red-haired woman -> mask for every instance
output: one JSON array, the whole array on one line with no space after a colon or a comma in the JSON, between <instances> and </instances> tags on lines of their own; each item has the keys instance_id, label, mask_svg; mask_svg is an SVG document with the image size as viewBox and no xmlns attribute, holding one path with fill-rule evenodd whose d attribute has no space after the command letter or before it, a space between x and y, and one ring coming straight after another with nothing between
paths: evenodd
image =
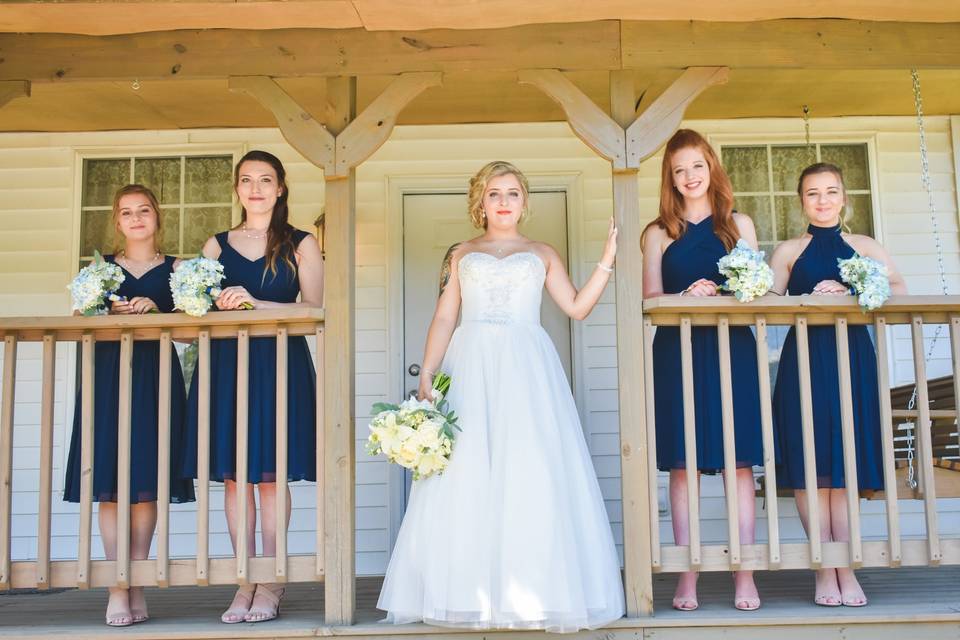
<instances>
[{"instance_id":1,"label":"red-haired woman","mask_svg":"<svg viewBox=\"0 0 960 640\"><path fill-rule=\"evenodd\" d=\"M733 212L732 186L710 144L697 132L681 128L668 142L663 157L659 216L645 230L641 239L644 256L643 283L644 299L664 295L715 296L723 280L716 264L741 238L756 249L756 233L750 217ZM670 472L670 496L675 543L681 545L689 544L687 481L679 328L658 327L654 341L654 386L658 469ZM737 475L736 479L740 540L747 545L754 542L754 485L751 466L763 464L755 338L747 327L732 327L730 333ZM692 334L697 472L716 473L724 468L717 330L709 327L694 327ZM735 572L735 608L742 610L756 610L761 603L750 571ZM693 610L698 607L695 571L681 574L672 605L678 610Z\"/></svg>"}]
</instances>

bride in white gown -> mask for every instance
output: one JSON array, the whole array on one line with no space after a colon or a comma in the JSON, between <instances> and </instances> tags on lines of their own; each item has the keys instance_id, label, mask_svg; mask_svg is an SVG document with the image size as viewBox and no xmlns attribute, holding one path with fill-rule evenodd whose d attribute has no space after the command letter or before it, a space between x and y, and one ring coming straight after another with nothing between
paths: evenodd
<instances>
[{"instance_id":1,"label":"bride in white gown","mask_svg":"<svg viewBox=\"0 0 960 640\"><path fill-rule=\"evenodd\" d=\"M587 316L599 299L612 271L617 235L612 219L603 256L583 289L577 293L555 249L521 236L517 227L527 208L527 179L510 163L492 162L470 180L470 215L484 235L452 247L445 260L437 308L428 334L419 390L421 398L429 396L433 374L441 369L453 377L447 400L460 419L451 462L443 474L415 482L378 602L393 624L421 621L437 625L487 629L516 628L568 632L602 626L624 615L624 603L619 563L601 494L570 389L556 350L539 321L543 285L563 311L577 320ZM456 325L462 303L462 322Z\"/></svg>"}]
</instances>

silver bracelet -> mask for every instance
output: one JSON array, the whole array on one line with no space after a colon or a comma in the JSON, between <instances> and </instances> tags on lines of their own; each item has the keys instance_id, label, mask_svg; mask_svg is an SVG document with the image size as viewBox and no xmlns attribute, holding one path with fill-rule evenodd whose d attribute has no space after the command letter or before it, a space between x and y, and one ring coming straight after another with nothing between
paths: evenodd
<instances>
[{"instance_id":1,"label":"silver bracelet","mask_svg":"<svg viewBox=\"0 0 960 640\"><path fill-rule=\"evenodd\" d=\"M602 270L608 273L613 273L614 269L613 267L608 267L604 265L600 262L597 262L597 266Z\"/></svg>"}]
</instances>

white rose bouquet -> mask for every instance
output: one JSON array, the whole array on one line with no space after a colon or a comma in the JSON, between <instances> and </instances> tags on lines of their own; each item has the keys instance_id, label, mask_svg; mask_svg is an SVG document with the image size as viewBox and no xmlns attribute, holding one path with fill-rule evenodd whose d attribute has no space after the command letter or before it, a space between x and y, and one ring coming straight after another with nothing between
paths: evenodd
<instances>
[{"instance_id":1,"label":"white rose bouquet","mask_svg":"<svg viewBox=\"0 0 960 640\"><path fill-rule=\"evenodd\" d=\"M188 316L201 317L206 314L222 291L220 284L224 277L223 266L219 261L201 256L180 263L172 275L169 283L173 298L174 308L184 311ZM245 302L245 308L250 308Z\"/></svg>"},{"instance_id":2,"label":"white rose bouquet","mask_svg":"<svg viewBox=\"0 0 960 640\"><path fill-rule=\"evenodd\" d=\"M86 316L107 314L107 300L117 301L122 298L114 294L126 278L118 265L105 261L99 252L95 252L93 261L79 272L67 287L72 297L72 309L80 312Z\"/></svg>"},{"instance_id":3,"label":"white rose bouquet","mask_svg":"<svg viewBox=\"0 0 960 640\"><path fill-rule=\"evenodd\" d=\"M852 257L847 259L838 259L838 264L842 281L851 287L857 295L859 304L866 311L872 311L878 309L891 295L888 270L886 266L881 262L872 258L856 254Z\"/></svg>"},{"instance_id":4,"label":"white rose bouquet","mask_svg":"<svg viewBox=\"0 0 960 640\"><path fill-rule=\"evenodd\" d=\"M728 279L720 288L733 293L737 300L741 302L749 302L758 297L765 295L772 287L774 278L772 269L764 260L764 252L752 249L744 240L740 239L731 251L717 262L720 273Z\"/></svg>"},{"instance_id":5,"label":"white rose bouquet","mask_svg":"<svg viewBox=\"0 0 960 640\"><path fill-rule=\"evenodd\" d=\"M436 473L441 474L448 465L454 441L454 430L460 430L455 413L448 410L445 398L452 379L447 375L440 372L433 381L434 400L419 401L414 396L397 405L386 403L376 403L371 410L375 415L369 426L370 433L366 445L367 452L371 455L384 454L388 460L413 471L413 480L420 480Z\"/></svg>"}]
</instances>

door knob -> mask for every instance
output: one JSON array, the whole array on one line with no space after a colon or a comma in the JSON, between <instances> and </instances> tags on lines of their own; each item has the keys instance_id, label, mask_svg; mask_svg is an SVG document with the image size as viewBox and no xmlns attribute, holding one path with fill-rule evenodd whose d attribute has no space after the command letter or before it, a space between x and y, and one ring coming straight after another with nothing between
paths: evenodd
<instances>
[{"instance_id":1,"label":"door knob","mask_svg":"<svg viewBox=\"0 0 960 640\"><path fill-rule=\"evenodd\" d=\"M421 369L419 364L414 363L408 367L408 371L409 375L416 377L420 375Z\"/></svg>"}]
</instances>

